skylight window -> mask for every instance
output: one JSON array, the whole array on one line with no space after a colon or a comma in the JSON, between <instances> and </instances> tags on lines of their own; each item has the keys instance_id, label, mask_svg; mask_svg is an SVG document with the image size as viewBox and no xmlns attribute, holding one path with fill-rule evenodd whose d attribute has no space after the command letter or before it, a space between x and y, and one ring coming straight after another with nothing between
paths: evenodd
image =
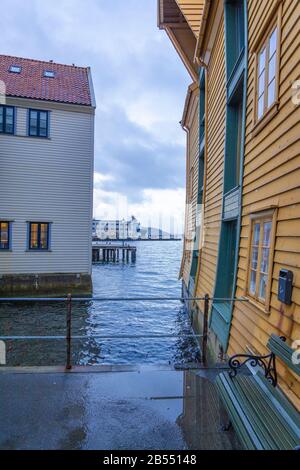
<instances>
[{"instance_id":1,"label":"skylight window","mask_svg":"<svg viewBox=\"0 0 300 470\"><path fill-rule=\"evenodd\" d=\"M55 76L55 72L53 71L45 70L44 73L44 77L49 78L54 78Z\"/></svg>"},{"instance_id":2,"label":"skylight window","mask_svg":"<svg viewBox=\"0 0 300 470\"><path fill-rule=\"evenodd\" d=\"M11 65L9 69L10 72L15 73L20 73L21 71L21 66L13 65Z\"/></svg>"}]
</instances>

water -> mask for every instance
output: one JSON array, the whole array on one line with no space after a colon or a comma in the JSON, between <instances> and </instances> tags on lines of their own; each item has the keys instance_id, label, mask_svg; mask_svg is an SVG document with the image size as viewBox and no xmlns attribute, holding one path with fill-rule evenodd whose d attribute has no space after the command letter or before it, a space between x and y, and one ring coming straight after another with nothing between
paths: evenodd
<instances>
[{"instance_id":1,"label":"water","mask_svg":"<svg viewBox=\"0 0 300 470\"><path fill-rule=\"evenodd\" d=\"M96 334L110 335L191 334L190 322L180 301L156 302L152 301L122 302L87 302L73 304L72 317L72 335L87 335L88 339L72 341L72 363L80 365L109 364L159 364L195 362L200 355L194 339L180 338L144 339L96 339L91 337ZM102 264L93 266L93 274L94 296L105 297L181 297L181 283L178 279L181 258L182 246L181 241L137 242L137 259L135 264ZM1 335L65 335L65 323L66 307L62 304L44 303L0 305L0 315ZM65 365L65 341L59 340L28 341L19 340L7 342L7 365Z\"/></svg>"}]
</instances>

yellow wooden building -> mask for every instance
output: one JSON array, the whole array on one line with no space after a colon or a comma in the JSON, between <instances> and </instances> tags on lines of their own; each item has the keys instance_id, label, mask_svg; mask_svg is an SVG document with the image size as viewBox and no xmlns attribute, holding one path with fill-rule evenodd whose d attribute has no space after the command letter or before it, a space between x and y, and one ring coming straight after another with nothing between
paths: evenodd
<instances>
[{"instance_id":1,"label":"yellow wooden building","mask_svg":"<svg viewBox=\"0 0 300 470\"><path fill-rule=\"evenodd\" d=\"M300 2L292 0L254 2L248 1L249 49L246 130L242 201L242 213L236 296L246 296L250 301L243 304L236 302L234 308L228 350L229 355L251 346L261 352L266 352L266 344L271 333L285 336L291 345L300 338L300 106L296 99L293 87L300 76ZM281 385L300 410L300 386L299 377L289 371L282 363L278 366L281 379ZM293 284L291 305L281 302L278 298L278 285L280 273L284 269L293 273Z\"/></svg>"},{"instance_id":2,"label":"yellow wooden building","mask_svg":"<svg viewBox=\"0 0 300 470\"><path fill-rule=\"evenodd\" d=\"M192 83L188 90L182 122L182 126L187 133L186 198L185 244L181 270L184 295L202 297L206 294L218 300L211 302L209 343L213 359L222 361L234 354L250 351L262 354L267 351L266 345L271 334L285 336L289 345L297 348L296 340L300 342L300 55L300 3L296 0L158 0L158 26L166 31L191 76ZM279 384L295 405L300 409L300 378L278 360ZM195 328L202 330L203 301L188 302ZM292 285L290 299L288 285Z\"/></svg>"}]
</instances>

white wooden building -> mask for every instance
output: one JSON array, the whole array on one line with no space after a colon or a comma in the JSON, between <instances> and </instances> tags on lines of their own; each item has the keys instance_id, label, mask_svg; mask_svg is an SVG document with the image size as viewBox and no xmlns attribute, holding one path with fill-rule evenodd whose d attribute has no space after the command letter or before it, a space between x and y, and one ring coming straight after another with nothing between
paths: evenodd
<instances>
[{"instance_id":1,"label":"white wooden building","mask_svg":"<svg viewBox=\"0 0 300 470\"><path fill-rule=\"evenodd\" d=\"M141 239L141 225L139 221L133 216L128 220L123 219L119 220L99 220L93 219L92 226L93 237L98 238L104 240L121 240L132 239L134 240Z\"/></svg>"},{"instance_id":2,"label":"white wooden building","mask_svg":"<svg viewBox=\"0 0 300 470\"><path fill-rule=\"evenodd\" d=\"M0 105L0 295L51 295L72 293L85 294L91 293L91 235L93 193L94 129L95 101L90 69L86 68L0 55L0 79L5 88Z\"/></svg>"}]
</instances>

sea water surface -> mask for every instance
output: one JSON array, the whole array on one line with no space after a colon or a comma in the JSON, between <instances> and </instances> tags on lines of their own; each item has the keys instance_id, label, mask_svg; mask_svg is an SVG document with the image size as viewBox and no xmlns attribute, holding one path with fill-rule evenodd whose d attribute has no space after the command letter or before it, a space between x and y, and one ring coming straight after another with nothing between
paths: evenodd
<instances>
[{"instance_id":1,"label":"sea water surface","mask_svg":"<svg viewBox=\"0 0 300 470\"><path fill-rule=\"evenodd\" d=\"M73 339L72 344L72 363L77 365L124 364L180 364L197 361L200 353L194 339L181 337L152 339L147 338L109 339L95 338L94 335L127 335L136 336L173 334L178 336L192 333L189 320L180 300L158 302L151 300L130 302L122 301L112 301L96 302L92 300L73 304L72 313L72 335L86 336L86 339ZM141 241L137 243L137 258L135 263L108 263L93 265L93 276L94 296L103 298L150 297L181 297L181 283L178 279L182 250L182 241ZM0 304L0 336L59 336L66 334L66 307L64 303L23 303L17 304ZM6 341L7 357L7 365L64 365L66 356L66 342L62 340L24 340Z\"/></svg>"}]
</instances>

